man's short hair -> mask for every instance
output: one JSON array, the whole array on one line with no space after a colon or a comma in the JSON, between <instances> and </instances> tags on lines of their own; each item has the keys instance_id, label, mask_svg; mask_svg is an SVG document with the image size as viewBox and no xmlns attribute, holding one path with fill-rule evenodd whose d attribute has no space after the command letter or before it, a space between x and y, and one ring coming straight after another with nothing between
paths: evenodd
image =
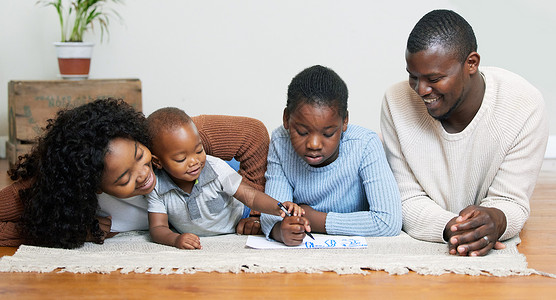
<instances>
[{"instance_id":1,"label":"man's short hair","mask_svg":"<svg viewBox=\"0 0 556 300\"><path fill-rule=\"evenodd\" d=\"M411 32L407 42L407 52L414 53L439 45L455 54L457 59L463 63L471 52L477 51L477 44L475 35L471 26L463 17L451 10L435 10L428 13L420 19Z\"/></svg>"}]
</instances>

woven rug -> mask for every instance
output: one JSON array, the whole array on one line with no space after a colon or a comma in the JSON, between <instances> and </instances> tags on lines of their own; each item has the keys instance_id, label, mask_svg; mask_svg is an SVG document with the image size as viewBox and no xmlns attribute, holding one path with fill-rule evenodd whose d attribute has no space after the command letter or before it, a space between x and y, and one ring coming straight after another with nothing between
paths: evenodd
<instances>
[{"instance_id":1,"label":"woven rug","mask_svg":"<svg viewBox=\"0 0 556 300\"><path fill-rule=\"evenodd\" d=\"M316 273L328 271L344 274L367 274L369 270L383 270L391 274L407 274L410 270L425 275L438 275L446 273L497 276L524 275L536 274L554 277L554 275L541 272L528 268L525 256L516 251L520 241L517 237L506 242L507 249L492 251L485 257L461 257L449 255L445 244L425 242L416 240L403 233L396 237L377 237L367 238L368 248L364 249L272 249L262 250L245 247L247 236L235 235L226 235L201 238L202 250L181 250L176 248L153 243L147 232L128 232L106 240L103 245L87 243L79 249L69 250L38 247L22 245L13 256L5 256L0 259L0 272L40 272L107 273L119 270L121 273L182 274L200 272L250 272L254 273L277 272L297 272Z\"/></svg>"}]
</instances>

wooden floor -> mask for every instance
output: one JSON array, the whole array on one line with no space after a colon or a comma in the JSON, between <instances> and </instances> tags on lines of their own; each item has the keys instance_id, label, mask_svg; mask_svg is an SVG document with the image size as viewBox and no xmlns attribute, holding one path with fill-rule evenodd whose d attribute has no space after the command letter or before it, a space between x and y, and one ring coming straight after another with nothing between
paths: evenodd
<instances>
[{"instance_id":1,"label":"wooden floor","mask_svg":"<svg viewBox=\"0 0 556 300\"><path fill-rule=\"evenodd\" d=\"M383 272L369 271L368 275L338 275L334 273L312 274L299 273L289 274L274 273L262 274L239 274L201 273L186 275L121 274L117 272L108 274L32 273L0 273L0 299L75 298L122 298L129 299L157 297L162 299L183 298L187 296L230 299L237 298L247 299L254 298L317 298L321 299L340 298L387 298L435 299L439 298L466 299L494 298L499 299L554 299L556 290L556 279L539 276L494 277L447 274L439 276L424 276L413 273L405 275L393 276ZM556 183L556 171L542 171L531 202L532 214L521 234L522 243L517 249L527 257L529 267L542 271L556 274ZM6 186L9 182L5 172L7 165L5 160L0 160L0 187ZM0 256L13 254L17 248L0 247Z\"/></svg>"}]
</instances>

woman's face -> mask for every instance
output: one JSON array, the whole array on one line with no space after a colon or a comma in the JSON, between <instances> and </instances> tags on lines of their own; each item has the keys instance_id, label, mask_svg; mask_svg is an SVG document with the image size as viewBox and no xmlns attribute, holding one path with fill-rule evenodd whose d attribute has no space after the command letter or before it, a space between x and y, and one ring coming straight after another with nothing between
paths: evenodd
<instances>
[{"instance_id":1,"label":"woman's face","mask_svg":"<svg viewBox=\"0 0 556 300\"><path fill-rule=\"evenodd\" d=\"M105 164L101 182L101 191L119 198L128 198L133 196L149 194L154 188L156 183L156 178L153 172L151 161L151 153L148 148L136 141L123 138L116 138L109 142L107 154L105 156Z\"/></svg>"}]
</instances>

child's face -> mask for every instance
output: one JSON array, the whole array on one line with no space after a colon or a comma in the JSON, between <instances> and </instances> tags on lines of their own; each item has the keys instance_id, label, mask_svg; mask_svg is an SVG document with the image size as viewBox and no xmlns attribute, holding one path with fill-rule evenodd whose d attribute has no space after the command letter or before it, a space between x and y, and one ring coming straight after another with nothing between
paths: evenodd
<instances>
[{"instance_id":1,"label":"child's face","mask_svg":"<svg viewBox=\"0 0 556 300\"><path fill-rule=\"evenodd\" d=\"M296 110L289 115L284 110L284 117L283 122L284 126L289 132L292 145L297 154L306 162L313 167L320 167L325 166L331 163L338 157L339 151L339 146L342 133L347 129L348 117L344 119L340 116L336 107L322 106L303 103L298 106Z\"/></svg>"},{"instance_id":2,"label":"child's face","mask_svg":"<svg viewBox=\"0 0 556 300\"><path fill-rule=\"evenodd\" d=\"M164 131L153 139L153 161L156 167L164 169L178 186L182 183L191 182L195 181L199 176L206 162L206 155L200 137L194 124L191 122L186 125L166 131Z\"/></svg>"},{"instance_id":3,"label":"child's face","mask_svg":"<svg viewBox=\"0 0 556 300\"><path fill-rule=\"evenodd\" d=\"M108 145L108 150L104 159L104 168L101 181L101 191L119 198L128 198L133 196L149 194L154 188L157 181L152 169L151 158L151 153L148 148L136 141L122 138L114 138Z\"/></svg>"}]
</instances>

